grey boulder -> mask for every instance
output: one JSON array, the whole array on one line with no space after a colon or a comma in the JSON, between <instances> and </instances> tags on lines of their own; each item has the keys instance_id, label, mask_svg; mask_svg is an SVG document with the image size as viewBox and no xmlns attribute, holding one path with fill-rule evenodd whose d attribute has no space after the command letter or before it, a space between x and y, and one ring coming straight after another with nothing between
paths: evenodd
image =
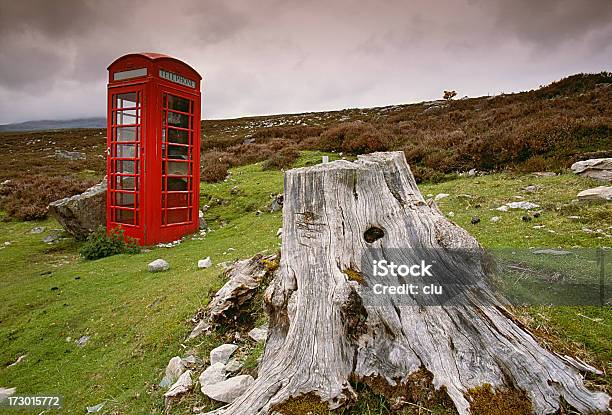
<instances>
[{"instance_id":1,"label":"grey boulder","mask_svg":"<svg viewBox=\"0 0 612 415\"><path fill-rule=\"evenodd\" d=\"M234 344L224 344L214 349L210 352L210 360L211 366L218 362L220 362L225 365L229 360L231 356L238 348L238 346Z\"/></svg>"},{"instance_id":2,"label":"grey boulder","mask_svg":"<svg viewBox=\"0 0 612 415\"><path fill-rule=\"evenodd\" d=\"M213 400L226 403L230 403L242 395L254 382L254 378L249 375L240 375L217 383L203 386L201 390L207 396Z\"/></svg>"},{"instance_id":3,"label":"grey boulder","mask_svg":"<svg viewBox=\"0 0 612 415\"><path fill-rule=\"evenodd\" d=\"M262 327L258 327L254 328L248 332L248 336L253 340L256 342L265 342L267 338L268 331L268 327L266 326L260 326Z\"/></svg>"},{"instance_id":4,"label":"grey boulder","mask_svg":"<svg viewBox=\"0 0 612 415\"><path fill-rule=\"evenodd\" d=\"M577 162L571 165L571 170L575 173L587 177L609 182L612 181L612 158L601 158L597 159L591 159Z\"/></svg>"},{"instance_id":5,"label":"grey boulder","mask_svg":"<svg viewBox=\"0 0 612 415\"><path fill-rule=\"evenodd\" d=\"M181 374L183 374L185 370L185 366L182 360L179 356L174 356L169 362L166 368L164 377L160 383L159 386L163 388L167 388L175 382L177 381Z\"/></svg>"},{"instance_id":6,"label":"grey boulder","mask_svg":"<svg viewBox=\"0 0 612 415\"><path fill-rule=\"evenodd\" d=\"M580 192L577 196L579 200L588 201L608 201L612 200L612 186L599 186L594 188L588 189Z\"/></svg>"},{"instance_id":7,"label":"grey boulder","mask_svg":"<svg viewBox=\"0 0 612 415\"><path fill-rule=\"evenodd\" d=\"M91 187L81 194L55 201L49 204L49 213L56 218L64 228L78 240L86 239L91 233L101 226L105 226L106 220L106 203L107 183L105 179L100 183Z\"/></svg>"},{"instance_id":8,"label":"grey boulder","mask_svg":"<svg viewBox=\"0 0 612 415\"><path fill-rule=\"evenodd\" d=\"M203 371L199 377L199 382L202 387L209 385L218 383L224 381L226 376L226 369L224 363L218 362L208 367L208 368Z\"/></svg>"},{"instance_id":9,"label":"grey boulder","mask_svg":"<svg viewBox=\"0 0 612 415\"><path fill-rule=\"evenodd\" d=\"M156 259L148 264L148 271L151 272L161 272L166 271L170 268L170 264L166 261L163 259Z\"/></svg>"},{"instance_id":10,"label":"grey boulder","mask_svg":"<svg viewBox=\"0 0 612 415\"><path fill-rule=\"evenodd\" d=\"M59 150L55 150L55 158L59 159L75 161L76 160L85 160L87 155L81 152L73 151Z\"/></svg>"}]
</instances>

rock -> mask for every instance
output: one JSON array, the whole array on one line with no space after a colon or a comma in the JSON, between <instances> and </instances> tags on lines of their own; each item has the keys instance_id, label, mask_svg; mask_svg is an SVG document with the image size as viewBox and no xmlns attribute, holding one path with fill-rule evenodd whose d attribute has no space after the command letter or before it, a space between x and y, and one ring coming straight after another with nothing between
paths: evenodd
<instances>
[{"instance_id":1,"label":"rock","mask_svg":"<svg viewBox=\"0 0 612 415\"><path fill-rule=\"evenodd\" d=\"M473 168L469 170L467 174L471 177L476 176L477 172L476 169Z\"/></svg>"},{"instance_id":2,"label":"rock","mask_svg":"<svg viewBox=\"0 0 612 415\"><path fill-rule=\"evenodd\" d=\"M97 413L104 407L105 403L106 402L102 402L96 405L86 407L87 414L88 413Z\"/></svg>"},{"instance_id":3,"label":"rock","mask_svg":"<svg viewBox=\"0 0 612 415\"><path fill-rule=\"evenodd\" d=\"M451 211L447 213L447 216L450 217L454 217L454 215L455 215L453 211Z\"/></svg>"},{"instance_id":4,"label":"rock","mask_svg":"<svg viewBox=\"0 0 612 415\"><path fill-rule=\"evenodd\" d=\"M278 194L272 202L270 208L270 212L274 212L282 210L284 197L282 194Z\"/></svg>"},{"instance_id":5,"label":"rock","mask_svg":"<svg viewBox=\"0 0 612 415\"><path fill-rule=\"evenodd\" d=\"M165 374L159 386L163 388L167 388L175 382L186 369L184 364L179 356L174 356L169 362L165 370Z\"/></svg>"},{"instance_id":6,"label":"rock","mask_svg":"<svg viewBox=\"0 0 612 415\"><path fill-rule=\"evenodd\" d=\"M157 259L148 264L148 271L151 272L159 272L166 271L170 268L170 264L166 261L163 259Z\"/></svg>"},{"instance_id":7,"label":"rock","mask_svg":"<svg viewBox=\"0 0 612 415\"><path fill-rule=\"evenodd\" d=\"M8 365L7 367L12 367L18 364L22 361L27 357L27 354L22 354L24 355L20 355L16 360L16 361Z\"/></svg>"},{"instance_id":8,"label":"rock","mask_svg":"<svg viewBox=\"0 0 612 415\"><path fill-rule=\"evenodd\" d=\"M528 222L532 220L531 216L527 215L523 215L521 219L525 222Z\"/></svg>"},{"instance_id":9,"label":"rock","mask_svg":"<svg viewBox=\"0 0 612 415\"><path fill-rule=\"evenodd\" d=\"M532 192L537 192L539 189L539 187L534 185L530 185L526 187L523 190L527 192L534 193Z\"/></svg>"},{"instance_id":10,"label":"rock","mask_svg":"<svg viewBox=\"0 0 612 415\"><path fill-rule=\"evenodd\" d=\"M192 367L197 363L197 359L196 356L192 355L185 356L187 357L181 359L182 364L186 367Z\"/></svg>"},{"instance_id":11,"label":"rock","mask_svg":"<svg viewBox=\"0 0 612 415\"><path fill-rule=\"evenodd\" d=\"M215 384L225 380L226 374L226 367L222 362L218 362L208 367L208 368L203 371L199 377L199 382L202 387L206 385Z\"/></svg>"},{"instance_id":12,"label":"rock","mask_svg":"<svg viewBox=\"0 0 612 415\"><path fill-rule=\"evenodd\" d=\"M557 175L556 173L552 172L534 172L533 175L537 177L553 177Z\"/></svg>"},{"instance_id":13,"label":"rock","mask_svg":"<svg viewBox=\"0 0 612 415\"><path fill-rule=\"evenodd\" d=\"M434 200L437 201L439 200L447 197L451 195L444 193L440 193L435 196Z\"/></svg>"},{"instance_id":14,"label":"rock","mask_svg":"<svg viewBox=\"0 0 612 415\"><path fill-rule=\"evenodd\" d=\"M49 244L52 244L58 242L61 238L61 234L55 232L51 234L46 236L42 239L42 242Z\"/></svg>"},{"instance_id":15,"label":"rock","mask_svg":"<svg viewBox=\"0 0 612 415\"><path fill-rule=\"evenodd\" d=\"M90 340L90 336L84 335L82 336L76 340L75 341L76 345L80 347L84 347L88 342Z\"/></svg>"},{"instance_id":16,"label":"rock","mask_svg":"<svg viewBox=\"0 0 612 415\"><path fill-rule=\"evenodd\" d=\"M15 387L11 388L6 388L0 387L0 401L1 401L9 397L14 395L16 393L16 389Z\"/></svg>"},{"instance_id":17,"label":"rock","mask_svg":"<svg viewBox=\"0 0 612 415\"><path fill-rule=\"evenodd\" d=\"M199 229L202 230L207 230L208 228L207 223L204 217L204 213L203 211L199 211Z\"/></svg>"},{"instance_id":18,"label":"rock","mask_svg":"<svg viewBox=\"0 0 612 415\"><path fill-rule=\"evenodd\" d=\"M253 377L249 375L240 375L215 384L203 386L201 390L207 396L213 400L226 403L230 403L239 397L251 386L254 381Z\"/></svg>"},{"instance_id":19,"label":"rock","mask_svg":"<svg viewBox=\"0 0 612 415\"><path fill-rule=\"evenodd\" d=\"M267 338L268 331L268 327L266 326L260 326L262 327L258 327L254 328L248 332L248 336L252 339L257 342L265 342Z\"/></svg>"},{"instance_id":20,"label":"rock","mask_svg":"<svg viewBox=\"0 0 612 415\"><path fill-rule=\"evenodd\" d=\"M480 222L480 218L476 217L472 217L471 222L474 225L478 224Z\"/></svg>"},{"instance_id":21,"label":"rock","mask_svg":"<svg viewBox=\"0 0 612 415\"><path fill-rule=\"evenodd\" d=\"M599 186L594 188L593 188L582 191L577 195L578 199L582 201L608 201L612 200L612 186Z\"/></svg>"},{"instance_id":22,"label":"rock","mask_svg":"<svg viewBox=\"0 0 612 415\"><path fill-rule=\"evenodd\" d=\"M498 211L505 212L507 212L509 210L508 206L504 205L501 206L495 209Z\"/></svg>"},{"instance_id":23,"label":"rock","mask_svg":"<svg viewBox=\"0 0 612 415\"><path fill-rule=\"evenodd\" d=\"M255 143L256 139L254 138L247 138L243 140L243 144L251 144Z\"/></svg>"},{"instance_id":24,"label":"rock","mask_svg":"<svg viewBox=\"0 0 612 415\"><path fill-rule=\"evenodd\" d=\"M101 226L105 226L106 222L106 203L107 183L104 179L102 182L88 189L81 194L66 198L50 203L49 208L50 214L54 216L66 230L78 240L83 240L94 231Z\"/></svg>"},{"instance_id":25,"label":"rock","mask_svg":"<svg viewBox=\"0 0 612 415\"><path fill-rule=\"evenodd\" d=\"M32 234L39 234L44 232L46 228L41 226L42 227L35 227L29 232Z\"/></svg>"},{"instance_id":26,"label":"rock","mask_svg":"<svg viewBox=\"0 0 612 415\"><path fill-rule=\"evenodd\" d=\"M600 180L609 182L612 181L612 158L601 158L597 159L591 159L577 162L571 165L571 169L573 172L582 176L593 178Z\"/></svg>"},{"instance_id":27,"label":"rock","mask_svg":"<svg viewBox=\"0 0 612 415\"><path fill-rule=\"evenodd\" d=\"M231 372L231 373L239 371L243 366L243 363L234 358L233 358L225 365L225 369L227 372Z\"/></svg>"},{"instance_id":28,"label":"rock","mask_svg":"<svg viewBox=\"0 0 612 415\"><path fill-rule=\"evenodd\" d=\"M494 217L491 217L490 221L494 223L496 223L501 220L501 217L497 216L492 216Z\"/></svg>"},{"instance_id":29,"label":"rock","mask_svg":"<svg viewBox=\"0 0 612 415\"><path fill-rule=\"evenodd\" d=\"M225 365L229 360L231 356L238 348L238 346L234 344L224 344L217 347L210 352L210 360L211 366L218 362L220 362Z\"/></svg>"},{"instance_id":30,"label":"rock","mask_svg":"<svg viewBox=\"0 0 612 415\"><path fill-rule=\"evenodd\" d=\"M511 202L506 204L506 206L510 209L517 209L526 210L533 209L541 207L540 206L534 203L529 202L525 201L521 201L519 202Z\"/></svg>"},{"instance_id":31,"label":"rock","mask_svg":"<svg viewBox=\"0 0 612 415\"><path fill-rule=\"evenodd\" d=\"M55 158L59 159L75 161L76 160L85 160L87 156L83 153L75 151L69 151L63 150L57 149L59 150L55 150L55 155L54 153Z\"/></svg>"},{"instance_id":32,"label":"rock","mask_svg":"<svg viewBox=\"0 0 612 415\"><path fill-rule=\"evenodd\" d=\"M533 217L536 218L540 217L541 216L541 212L539 211L537 211L533 213Z\"/></svg>"},{"instance_id":33,"label":"rock","mask_svg":"<svg viewBox=\"0 0 612 415\"><path fill-rule=\"evenodd\" d=\"M185 393L189 391L193 386L193 382L191 378L192 373L191 370L188 370L182 373L178 379L170 388L164 395L167 404L169 399Z\"/></svg>"},{"instance_id":34,"label":"rock","mask_svg":"<svg viewBox=\"0 0 612 415\"><path fill-rule=\"evenodd\" d=\"M211 267L212 266L212 262L210 257L208 257L204 259L198 261L198 268L202 269Z\"/></svg>"},{"instance_id":35,"label":"rock","mask_svg":"<svg viewBox=\"0 0 612 415\"><path fill-rule=\"evenodd\" d=\"M429 113L436 113L442 110L448 106L449 105L431 105L422 112L426 114Z\"/></svg>"},{"instance_id":36,"label":"rock","mask_svg":"<svg viewBox=\"0 0 612 415\"><path fill-rule=\"evenodd\" d=\"M281 237L282 235L282 230L283 232L282 228L279 228L277 231L276 235L277 237Z\"/></svg>"},{"instance_id":37,"label":"rock","mask_svg":"<svg viewBox=\"0 0 612 415\"><path fill-rule=\"evenodd\" d=\"M539 250L533 251L534 254L539 255L546 255L561 256L570 255L573 253L571 252L562 250L548 249L541 249L543 250Z\"/></svg>"}]
</instances>

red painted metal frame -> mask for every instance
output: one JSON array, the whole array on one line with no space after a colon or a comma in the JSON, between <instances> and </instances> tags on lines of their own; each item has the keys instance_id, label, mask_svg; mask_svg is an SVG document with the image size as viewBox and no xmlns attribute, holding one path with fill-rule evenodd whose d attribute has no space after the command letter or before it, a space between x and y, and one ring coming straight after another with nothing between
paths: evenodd
<instances>
[{"instance_id":1,"label":"red painted metal frame","mask_svg":"<svg viewBox=\"0 0 612 415\"><path fill-rule=\"evenodd\" d=\"M118 59L109 66L107 122L107 174L108 178L107 211L107 230L122 228L126 236L134 237L142 245L151 245L156 243L172 241L199 229L200 136L201 104L200 84L201 76L190 66L174 58L162 54L143 53L126 55ZM162 187L162 163L169 163L162 155L162 117L167 117L168 112L163 107L163 100L164 93L190 101L188 112L172 110L169 111L188 116L188 133L187 161L171 159L170 163L185 163L190 164L187 191L182 193L168 193L168 187ZM120 191L116 186L117 168L116 133L114 97L119 94L140 91L138 127L136 125L139 141L137 145L137 157L126 161L134 161L135 172L133 176L138 185L135 192ZM125 208L118 208L116 194L134 194L135 205L134 210L138 220L134 225L118 222L115 212ZM185 219L177 223L164 223L161 215L167 215L176 209L163 210L162 197L167 201L170 194L173 203L184 203ZM160 77L160 69L195 82L195 89ZM119 72L139 70L146 68L146 73L128 79L114 80L115 73ZM168 141L169 136L166 130L165 136Z\"/></svg>"}]
</instances>

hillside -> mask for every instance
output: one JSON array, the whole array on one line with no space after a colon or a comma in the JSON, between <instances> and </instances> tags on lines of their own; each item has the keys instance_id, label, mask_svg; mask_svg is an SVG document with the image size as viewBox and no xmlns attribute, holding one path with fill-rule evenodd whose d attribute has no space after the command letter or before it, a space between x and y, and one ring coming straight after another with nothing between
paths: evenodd
<instances>
[{"instance_id":1,"label":"hillside","mask_svg":"<svg viewBox=\"0 0 612 415\"><path fill-rule=\"evenodd\" d=\"M364 109L347 109L339 111L253 117L224 120L207 120L202 123L202 147L205 178L214 181L228 168L273 158L272 164L280 167L296 158L296 150L323 150L356 154L381 150L403 150L418 180L441 181L458 171L479 170L560 171L579 159L611 155L612 122L612 77L610 73L574 75L537 90L498 96L439 101ZM100 177L104 174L103 156L106 130L101 129L0 133L0 147L4 156L0 159L0 179L40 173L62 175L84 173ZM86 153L86 160L68 161L54 159L53 154L58 148Z\"/></svg>"},{"instance_id":2,"label":"hillside","mask_svg":"<svg viewBox=\"0 0 612 415\"><path fill-rule=\"evenodd\" d=\"M101 117L93 117L91 118L84 118L65 120L45 120L29 121L18 123L4 124L0 125L0 131L28 131L51 130L67 129L88 128L105 128L106 124L106 119Z\"/></svg>"}]
</instances>

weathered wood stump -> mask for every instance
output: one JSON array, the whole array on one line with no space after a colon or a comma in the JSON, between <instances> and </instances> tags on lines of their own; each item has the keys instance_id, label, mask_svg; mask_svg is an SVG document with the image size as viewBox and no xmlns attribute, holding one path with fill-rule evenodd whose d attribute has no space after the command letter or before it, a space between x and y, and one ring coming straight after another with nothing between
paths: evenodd
<instances>
[{"instance_id":1,"label":"weathered wood stump","mask_svg":"<svg viewBox=\"0 0 612 415\"><path fill-rule=\"evenodd\" d=\"M349 381L366 382L401 403L401 392L421 374L427 374L436 390L448 397L460 415L477 413L478 393L486 390L488 399L525 399L514 406L513 413L551 414L559 409L561 399L582 413L609 412L610 396L584 388L581 372L596 370L573 359L559 356L541 347L533 336L516 321L487 285L482 250L474 238L444 217L434 205L424 202L402 152L362 155L356 162L340 161L287 171L285 177L281 263L265 295L270 319L268 337L257 380L251 388L230 405L214 412L229 415L295 413L295 402L311 401L315 407L326 407L332 410L356 401L357 396ZM407 281L399 276L374 277L362 268L381 252L397 263L417 263L421 254L435 252L437 264L459 278L470 277L472 282L455 293L452 305L432 305L411 296L401 302L392 296L380 296L374 306L364 293L375 284L400 285ZM457 248L477 252L476 261L459 259L451 252Z\"/></svg>"}]
</instances>

